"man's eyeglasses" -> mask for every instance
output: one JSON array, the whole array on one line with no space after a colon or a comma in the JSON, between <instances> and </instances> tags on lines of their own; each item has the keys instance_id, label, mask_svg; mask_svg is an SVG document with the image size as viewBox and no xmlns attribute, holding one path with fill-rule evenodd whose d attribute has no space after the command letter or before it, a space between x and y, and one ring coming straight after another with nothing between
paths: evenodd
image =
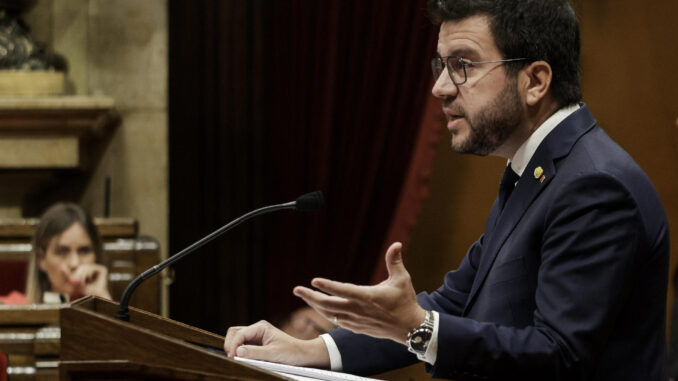
<instances>
[{"instance_id":1,"label":"man's eyeglasses","mask_svg":"<svg viewBox=\"0 0 678 381\"><path fill-rule=\"evenodd\" d=\"M449 56L445 57L439 57L433 58L431 62L434 78L436 82L446 67L451 80L456 85L461 85L467 82L467 68L482 64L495 63L501 63L525 60L528 58L518 58L501 60L483 61L474 62L457 56Z\"/></svg>"}]
</instances>

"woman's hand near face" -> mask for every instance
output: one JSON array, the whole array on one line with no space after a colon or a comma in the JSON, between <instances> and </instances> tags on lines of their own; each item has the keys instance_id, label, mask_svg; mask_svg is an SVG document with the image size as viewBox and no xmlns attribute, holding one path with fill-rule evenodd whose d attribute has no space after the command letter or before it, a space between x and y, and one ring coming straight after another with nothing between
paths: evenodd
<instances>
[{"instance_id":1,"label":"woman's hand near face","mask_svg":"<svg viewBox=\"0 0 678 381\"><path fill-rule=\"evenodd\" d=\"M106 267L100 264L93 263L91 264L82 264L75 269L70 275L67 274L69 281L73 286L73 290L70 296L71 300L74 300L86 296L92 295L108 299L112 299L108 287L108 271Z\"/></svg>"}]
</instances>

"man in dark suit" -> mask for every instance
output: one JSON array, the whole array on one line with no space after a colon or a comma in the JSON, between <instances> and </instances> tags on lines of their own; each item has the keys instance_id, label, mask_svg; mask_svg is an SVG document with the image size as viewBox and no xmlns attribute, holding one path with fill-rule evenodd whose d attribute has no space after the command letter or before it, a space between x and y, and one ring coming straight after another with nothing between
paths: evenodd
<instances>
[{"instance_id":1,"label":"man in dark suit","mask_svg":"<svg viewBox=\"0 0 678 381\"><path fill-rule=\"evenodd\" d=\"M395 242L385 254L389 278L376 286L360 286L316 278L311 284L320 291L298 286L293 292L341 328L316 340L300 341L287 337L265 322L229 329L224 346L229 355L337 369L351 373L372 374L424 360L434 377L461 379L616 380L665 380L665 303L668 273L669 246L668 227L663 207L652 184L635 162L601 130L586 106L579 102L579 34L577 18L566 0L439 0L429 2L433 20L441 23L438 45L438 56L432 63L436 82L432 92L442 100L453 147L457 152L506 157L508 164L482 236L472 245L458 270L448 273L438 291L416 295L401 258L401 245Z\"/></svg>"}]
</instances>

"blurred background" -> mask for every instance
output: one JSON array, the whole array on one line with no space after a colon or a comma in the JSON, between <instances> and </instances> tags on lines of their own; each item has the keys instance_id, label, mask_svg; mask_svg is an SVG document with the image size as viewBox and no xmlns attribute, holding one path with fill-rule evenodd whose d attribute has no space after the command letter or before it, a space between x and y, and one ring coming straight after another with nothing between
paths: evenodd
<instances>
[{"instance_id":1,"label":"blurred background","mask_svg":"<svg viewBox=\"0 0 678 381\"><path fill-rule=\"evenodd\" d=\"M138 221L138 233L156 238L162 258L175 253L234 218L256 207L288 201L315 189L324 191L327 205L319 212L303 214L287 211L258 218L211 243L163 275L159 311L172 318L223 335L228 326L248 324L260 319L279 321L301 305L290 290L317 275L366 285L384 279L383 252L393 239L406 242L405 259L417 290L435 290L448 270L456 268L469 246L481 233L505 163L503 159L462 156L452 152L437 101L430 96L432 81L429 63L436 50L437 30L426 17L424 0L395 2L386 0L245 0L38 0L22 16L33 37L66 60L64 90L50 101L68 104L73 98L103 107L115 127L93 129L76 144L87 161L68 169L40 165L23 168L0 162L0 212L3 217L34 217L56 199L76 200L96 216L131 217ZM678 217L678 75L678 51L673 31L678 4L675 0L657 0L650 5L630 0L573 0L582 28L582 83L584 99L606 132L631 154L652 179L664 203L675 236ZM0 128L16 117L16 110L29 102L33 115L40 114L41 96L3 94L0 100ZM672 250L671 270L675 267L677 252Z\"/></svg>"}]
</instances>

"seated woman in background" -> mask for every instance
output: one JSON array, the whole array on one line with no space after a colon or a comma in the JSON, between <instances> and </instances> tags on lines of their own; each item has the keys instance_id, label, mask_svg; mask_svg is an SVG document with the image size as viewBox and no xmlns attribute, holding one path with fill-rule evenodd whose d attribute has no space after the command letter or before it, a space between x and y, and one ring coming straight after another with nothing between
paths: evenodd
<instances>
[{"instance_id":1,"label":"seated woman in background","mask_svg":"<svg viewBox=\"0 0 678 381\"><path fill-rule=\"evenodd\" d=\"M58 203L49 208L40 219L33 240L33 252L29 261L26 291L26 297L29 303L57 303L70 301L89 295L111 299L108 287L108 270L101 262L103 247L98 231L91 217L78 205L71 203Z\"/></svg>"},{"instance_id":2,"label":"seated woman in background","mask_svg":"<svg viewBox=\"0 0 678 381\"><path fill-rule=\"evenodd\" d=\"M0 303L11 304L42 303L60 303L74 300L87 295L94 295L111 299L108 287L108 272L106 267L100 264L103 250L99 233L90 216L74 203L58 203L49 208L40 219L33 240L31 257L29 261L25 296L16 291L0 299ZM7 356L0 352L0 380L6 380Z\"/></svg>"}]
</instances>

